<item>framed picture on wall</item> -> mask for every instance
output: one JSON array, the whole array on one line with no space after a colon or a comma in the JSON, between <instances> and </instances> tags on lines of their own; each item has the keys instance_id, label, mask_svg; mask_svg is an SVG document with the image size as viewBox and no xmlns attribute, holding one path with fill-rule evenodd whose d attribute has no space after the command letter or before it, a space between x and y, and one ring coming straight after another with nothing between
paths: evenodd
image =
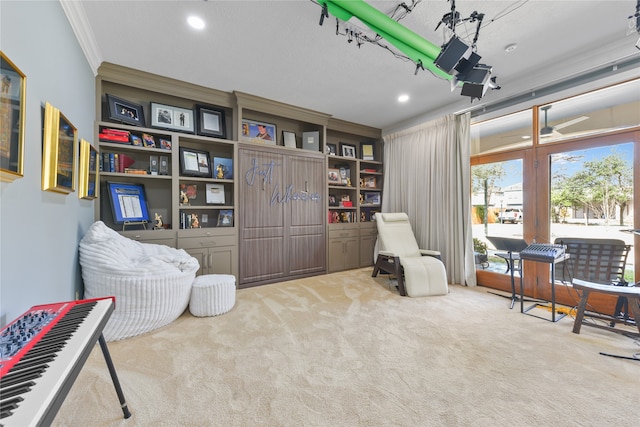
<instances>
[{"instance_id":1,"label":"framed picture on wall","mask_svg":"<svg viewBox=\"0 0 640 427\"><path fill-rule=\"evenodd\" d=\"M98 151L87 141L81 138L80 143L80 148L78 172L78 197L82 199L89 199L89 200L97 198L97 186L96 186L98 170Z\"/></svg>"},{"instance_id":2,"label":"framed picture on wall","mask_svg":"<svg viewBox=\"0 0 640 427\"><path fill-rule=\"evenodd\" d=\"M23 167L26 101L25 97L26 85L26 76L6 57L4 53L0 51L0 79L2 86L0 93L0 108L2 120L2 131L0 139L0 181L9 182L23 176Z\"/></svg>"},{"instance_id":3,"label":"framed picture on wall","mask_svg":"<svg viewBox=\"0 0 640 427\"><path fill-rule=\"evenodd\" d=\"M42 178L42 190L68 194L75 191L77 155L77 130L65 116L56 108L47 102L45 105L44 120L43 143Z\"/></svg>"}]
</instances>

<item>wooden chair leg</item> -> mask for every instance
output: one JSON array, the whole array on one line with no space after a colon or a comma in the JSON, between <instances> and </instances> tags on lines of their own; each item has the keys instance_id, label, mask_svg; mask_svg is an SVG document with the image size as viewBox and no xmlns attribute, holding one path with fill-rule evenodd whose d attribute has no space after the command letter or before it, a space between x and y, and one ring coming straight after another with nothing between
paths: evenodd
<instances>
[{"instance_id":1,"label":"wooden chair leg","mask_svg":"<svg viewBox=\"0 0 640 427\"><path fill-rule=\"evenodd\" d=\"M583 289L581 298L576 315L575 321L574 322L573 333L579 334L584 316L584 314L586 307L589 294L589 290Z\"/></svg>"},{"instance_id":2,"label":"wooden chair leg","mask_svg":"<svg viewBox=\"0 0 640 427\"><path fill-rule=\"evenodd\" d=\"M394 257L394 261L395 269L394 274L396 277L398 283L398 287L399 293L402 296L407 296L406 290L404 282L403 273L402 267L400 262L399 257Z\"/></svg>"}]
</instances>

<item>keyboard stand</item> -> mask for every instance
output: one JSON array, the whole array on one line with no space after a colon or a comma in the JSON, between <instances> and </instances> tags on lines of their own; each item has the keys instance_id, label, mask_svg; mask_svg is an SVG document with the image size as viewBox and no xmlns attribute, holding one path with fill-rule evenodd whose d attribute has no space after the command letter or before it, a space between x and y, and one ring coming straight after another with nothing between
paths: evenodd
<instances>
[{"instance_id":1,"label":"keyboard stand","mask_svg":"<svg viewBox=\"0 0 640 427\"><path fill-rule=\"evenodd\" d=\"M557 322L566 316L566 313L556 312L555 303L555 264L562 262L570 258L570 254L566 253L552 260L548 260L528 258L520 258L521 268L523 272L522 263L524 260L528 261L541 262L551 264L551 319L531 313L528 312L536 307L548 307L546 304L536 303L530 306L525 309L523 301L523 290L522 273L521 271L520 290L520 297L521 313L553 322Z\"/></svg>"}]
</instances>

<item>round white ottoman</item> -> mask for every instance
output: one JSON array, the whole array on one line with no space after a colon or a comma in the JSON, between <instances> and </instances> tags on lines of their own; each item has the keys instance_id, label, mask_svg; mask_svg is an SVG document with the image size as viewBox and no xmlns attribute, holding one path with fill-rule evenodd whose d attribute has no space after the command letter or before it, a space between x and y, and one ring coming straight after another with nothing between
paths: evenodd
<instances>
[{"instance_id":1,"label":"round white ottoman","mask_svg":"<svg viewBox=\"0 0 640 427\"><path fill-rule=\"evenodd\" d=\"M197 317L214 316L228 312L234 306L236 293L235 276L223 274L211 274L196 277L193 282L192 287L189 305L189 309L192 315Z\"/></svg>"}]
</instances>

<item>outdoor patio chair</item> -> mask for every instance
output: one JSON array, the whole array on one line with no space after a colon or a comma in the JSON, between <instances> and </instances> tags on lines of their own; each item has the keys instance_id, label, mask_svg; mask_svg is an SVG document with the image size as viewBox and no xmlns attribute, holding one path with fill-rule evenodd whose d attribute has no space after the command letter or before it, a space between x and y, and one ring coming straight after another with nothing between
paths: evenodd
<instances>
[{"instance_id":1,"label":"outdoor patio chair","mask_svg":"<svg viewBox=\"0 0 640 427\"><path fill-rule=\"evenodd\" d=\"M448 285L445 267L441 260L439 251L420 250L406 213L375 213L378 232L378 238L380 247L372 275L373 278L381 271L394 275L398 282L399 295L413 297L444 295L448 294Z\"/></svg>"}]
</instances>

